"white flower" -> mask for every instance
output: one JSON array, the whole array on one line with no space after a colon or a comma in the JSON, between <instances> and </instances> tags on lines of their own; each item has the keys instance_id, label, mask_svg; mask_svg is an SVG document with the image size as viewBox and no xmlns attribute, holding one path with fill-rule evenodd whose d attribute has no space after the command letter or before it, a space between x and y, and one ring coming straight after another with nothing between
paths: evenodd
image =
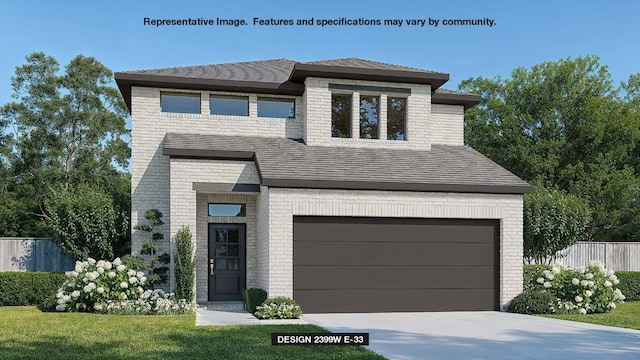
<instances>
[{"instance_id":1,"label":"white flower","mask_svg":"<svg viewBox=\"0 0 640 360\"><path fill-rule=\"evenodd\" d=\"M543 286L546 288L548 288L552 287L552 284L549 282L544 282Z\"/></svg>"},{"instance_id":2,"label":"white flower","mask_svg":"<svg viewBox=\"0 0 640 360\"><path fill-rule=\"evenodd\" d=\"M562 271L561 270L559 267L555 266L551 268L553 269L552 270L553 274L558 274Z\"/></svg>"},{"instance_id":3,"label":"white flower","mask_svg":"<svg viewBox=\"0 0 640 360\"><path fill-rule=\"evenodd\" d=\"M121 264L122 265L117 265L116 269L121 272L123 272L126 268L126 266Z\"/></svg>"},{"instance_id":4,"label":"white flower","mask_svg":"<svg viewBox=\"0 0 640 360\"><path fill-rule=\"evenodd\" d=\"M87 280L92 281L96 279L97 277L94 276L93 272L89 272L85 274L85 279L89 279Z\"/></svg>"},{"instance_id":5,"label":"white flower","mask_svg":"<svg viewBox=\"0 0 640 360\"><path fill-rule=\"evenodd\" d=\"M137 277L140 278L144 277L145 276L144 272L140 271L139 270L136 274Z\"/></svg>"},{"instance_id":6,"label":"white flower","mask_svg":"<svg viewBox=\"0 0 640 360\"><path fill-rule=\"evenodd\" d=\"M96 264L96 260L92 258L87 258L87 263L90 265L94 265Z\"/></svg>"},{"instance_id":7,"label":"white flower","mask_svg":"<svg viewBox=\"0 0 640 360\"><path fill-rule=\"evenodd\" d=\"M536 281L541 284L543 284L545 281L546 280L542 277L538 277Z\"/></svg>"},{"instance_id":8,"label":"white flower","mask_svg":"<svg viewBox=\"0 0 640 360\"><path fill-rule=\"evenodd\" d=\"M95 306L94 304L94 308L96 311L100 311L102 310L102 306L98 304L96 304Z\"/></svg>"},{"instance_id":9,"label":"white flower","mask_svg":"<svg viewBox=\"0 0 640 360\"><path fill-rule=\"evenodd\" d=\"M76 290L72 292L71 295L72 298L76 298L80 296L80 291Z\"/></svg>"},{"instance_id":10,"label":"white flower","mask_svg":"<svg viewBox=\"0 0 640 360\"><path fill-rule=\"evenodd\" d=\"M608 276L610 276L614 274L615 272L614 270L610 270L605 274Z\"/></svg>"},{"instance_id":11,"label":"white flower","mask_svg":"<svg viewBox=\"0 0 640 360\"><path fill-rule=\"evenodd\" d=\"M132 270L128 270L127 273L128 276L131 277L136 275L136 271Z\"/></svg>"},{"instance_id":12,"label":"white flower","mask_svg":"<svg viewBox=\"0 0 640 360\"><path fill-rule=\"evenodd\" d=\"M104 273L104 271L105 271L103 267L98 267L96 270L97 273L100 274Z\"/></svg>"},{"instance_id":13,"label":"white flower","mask_svg":"<svg viewBox=\"0 0 640 360\"><path fill-rule=\"evenodd\" d=\"M77 272L81 272L83 268L82 267L82 263L79 261L77 261L75 265L74 271L75 270Z\"/></svg>"},{"instance_id":14,"label":"white flower","mask_svg":"<svg viewBox=\"0 0 640 360\"><path fill-rule=\"evenodd\" d=\"M57 300L57 304L60 304L61 305L66 303L63 298L61 298Z\"/></svg>"},{"instance_id":15,"label":"white flower","mask_svg":"<svg viewBox=\"0 0 640 360\"><path fill-rule=\"evenodd\" d=\"M56 306L56 310L59 311L64 311L66 308L67 307L63 304L59 304Z\"/></svg>"},{"instance_id":16,"label":"white flower","mask_svg":"<svg viewBox=\"0 0 640 360\"><path fill-rule=\"evenodd\" d=\"M579 303L583 301L583 298L582 297L578 295L578 296L575 297L575 301Z\"/></svg>"},{"instance_id":17,"label":"white flower","mask_svg":"<svg viewBox=\"0 0 640 360\"><path fill-rule=\"evenodd\" d=\"M617 279L617 276L615 274L612 274L609 276L609 280L613 281Z\"/></svg>"},{"instance_id":18,"label":"white flower","mask_svg":"<svg viewBox=\"0 0 640 360\"><path fill-rule=\"evenodd\" d=\"M121 293L119 296L120 301L121 300L125 300L127 299L127 295L125 293Z\"/></svg>"},{"instance_id":19,"label":"white flower","mask_svg":"<svg viewBox=\"0 0 640 360\"><path fill-rule=\"evenodd\" d=\"M544 273L545 277L550 280L553 280L554 278L553 272L548 270L545 270Z\"/></svg>"},{"instance_id":20,"label":"white flower","mask_svg":"<svg viewBox=\"0 0 640 360\"><path fill-rule=\"evenodd\" d=\"M61 292L59 292L56 294L56 298L60 299L61 298L65 295Z\"/></svg>"},{"instance_id":21,"label":"white flower","mask_svg":"<svg viewBox=\"0 0 640 360\"><path fill-rule=\"evenodd\" d=\"M586 309L582 308L581 307L578 311L579 313L583 315L587 313Z\"/></svg>"},{"instance_id":22,"label":"white flower","mask_svg":"<svg viewBox=\"0 0 640 360\"><path fill-rule=\"evenodd\" d=\"M116 265L117 266L122 264L121 260L119 259L121 258L116 258L115 260L114 258L113 265Z\"/></svg>"},{"instance_id":23,"label":"white flower","mask_svg":"<svg viewBox=\"0 0 640 360\"><path fill-rule=\"evenodd\" d=\"M112 263L107 261L105 262L103 267L107 270L111 270L112 268Z\"/></svg>"},{"instance_id":24,"label":"white flower","mask_svg":"<svg viewBox=\"0 0 640 360\"><path fill-rule=\"evenodd\" d=\"M586 290L585 292L585 296L587 297L591 297L593 294L593 292L589 290Z\"/></svg>"},{"instance_id":25,"label":"white flower","mask_svg":"<svg viewBox=\"0 0 640 360\"><path fill-rule=\"evenodd\" d=\"M604 286L607 287L612 287L612 283L607 280L606 282L605 280Z\"/></svg>"},{"instance_id":26,"label":"white flower","mask_svg":"<svg viewBox=\"0 0 640 360\"><path fill-rule=\"evenodd\" d=\"M120 285L120 287L124 289L124 288L128 288L128 283L126 282L121 282Z\"/></svg>"},{"instance_id":27,"label":"white flower","mask_svg":"<svg viewBox=\"0 0 640 360\"><path fill-rule=\"evenodd\" d=\"M138 280L136 277L131 277L130 276L129 281L131 284L136 284Z\"/></svg>"},{"instance_id":28,"label":"white flower","mask_svg":"<svg viewBox=\"0 0 640 360\"><path fill-rule=\"evenodd\" d=\"M588 282L588 286L590 287L594 287L595 284L594 281L589 280Z\"/></svg>"},{"instance_id":29,"label":"white flower","mask_svg":"<svg viewBox=\"0 0 640 360\"><path fill-rule=\"evenodd\" d=\"M143 284L146 282L147 278L143 276L140 280L140 283Z\"/></svg>"},{"instance_id":30,"label":"white flower","mask_svg":"<svg viewBox=\"0 0 640 360\"><path fill-rule=\"evenodd\" d=\"M617 279L615 279L614 281L613 279L613 284L616 285L617 285L621 282Z\"/></svg>"},{"instance_id":31,"label":"white flower","mask_svg":"<svg viewBox=\"0 0 640 360\"><path fill-rule=\"evenodd\" d=\"M141 286L137 286L139 287L137 288L140 294L141 292L141 295L144 291L144 290Z\"/></svg>"},{"instance_id":32,"label":"white flower","mask_svg":"<svg viewBox=\"0 0 640 360\"><path fill-rule=\"evenodd\" d=\"M589 280L593 278L594 276L593 274L589 272L590 273L587 273L585 274L585 278Z\"/></svg>"},{"instance_id":33,"label":"white flower","mask_svg":"<svg viewBox=\"0 0 640 360\"><path fill-rule=\"evenodd\" d=\"M581 279L580 284L585 287L588 286L589 282L586 280L582 280Z\"/></svg>"},{"instance_id":34,"label":"white flower","mask_svg":"<svg viewBox=\"0 0 640 360\"><path fill-rule=\"evenodd\" d=\"M576 278L573 278L572 280L572 284L574 285L578 285L580 282L580 280Z\"/></svg>"},{"instance_id":35,"label":"white flower","mask_svg":"<svg viewBox=\"0 0 640 360\"><path fill-rule=\"evenodd\" d=\"M83 289L84 292L87 293L91 292L92 290L92 288L88 285L86 285Z\"/></svg>"},{"instance_id":36,"label":"white flower","mask_svg":"<svg viewBox=\"0 0 640 360\"><path fill-rule=\"evenodd\" d=\"M102 287L98 287L97 289L96 287L96 292L99 294L103 294L104 292L104 288Z\"/></svg>"},{"instance_id":37,"label":"white flower","mask_svg":"<svg viewBox=\"0 0 640 360\"><path fill-rule=\"evenodd\" d=\"M71 300L71 297L69 295L65 295L61 298L63 299L65 303L68 302L72 301Z\"/></svg>"},{"instance_id":38,"label":"white flower","mask_svg":"<svg viewBox=\"0 0 640 360\"><path fill-rule=\"evenodd\" d=\"M116 275L116 273L112 271L111 271L107 274L109 278L114 278Z\"/></svg>"},{"instance_id":39,"label":"white flower","mask_svg":"<svg viewBox=\"0 0 640 360\"><path fill-rule=\"evenodd\" d=\"M608 305L610 309L614 309L616 308L616 304L614 302L610 302Z\"/></svg>"}]
</instances>

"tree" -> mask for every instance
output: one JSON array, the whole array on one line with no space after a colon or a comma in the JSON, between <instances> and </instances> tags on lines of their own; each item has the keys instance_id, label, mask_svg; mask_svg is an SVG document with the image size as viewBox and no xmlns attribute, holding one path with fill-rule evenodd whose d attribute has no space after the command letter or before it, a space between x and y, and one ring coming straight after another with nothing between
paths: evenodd
<instances>
[{"instance_id":1,"label":"tree","mask_svg":"<svg viewBox=\"0 0 640 360\"><path fill-rule=\"evenodd\" d=\"M535 184L533 193L524 195L524 257L529 261L534 260L538 263L544 263L555 257L559 251L563 250L580 240L584 239L584 232L592 218L587 202L578 197L566 194L558 190L548 190L539 184Z\"/></svg>"},{"instance_id":2,"label":"tree","mask_svg":"<svg viewBox=\"0 0 640 360\"><path fill-rule=\"evenodd\" d=\"M176 297L179 299L185 299L188 301L193 301L193 289L195 277L195 265L193 251L192 236L188 226L183 226L176 235L177 254L175 260Z\"/></svg>"},{"instance_id":3,"label":"tree","mask_svg":"<svg viewBox=\"0 0 640 360\"><path fill-rule=\"evenodd\" d=\"M592 220L585 231L585 239L603 241L640 241L640 159L640 74L631 75L628 82L615 89L610 74L595 55L571 58L535 65L529 69L517 68L511 72L511 78L471 78L460 83L459 90L482 95L482 103L465 113L465 141L471 146L527 181L538 181L544 185L582 198L588 202L593 214Z\"/></svg>"},{"instance_id":4,"label":"tree","mask_svg":"<svg viewBox=\"0 0 640 360\"><path fill-rule=\"evenodd\" d=\"M149 224L139 223L134 226L134 229L142 232L148 234L148 238L142 243L142 248L139 254L146 256L147 264L147 283L154 288L156 284L163 284L168 278L167 273L169 269L166 265L170 263L170 257L166 252L161 255L157 255L157 250L156 243L164 238L163 234L157 231L158 227L164 224L162 220L163 215L158 209L150 209L144 212L144 216Z\"/></svg>"},{"instance_id":5,"label":"tree","mask_svg":"<svg viewBox=\"0 0 640 360\"><path fill-rule=\"evenodd\" d=\"M84 259L88 257L100 259L112 259L114 255L114 246L123 235L129 231L126 215L115 207L112 199L106 194L87 185L81 185L69 191L62 189L54 191L52 195L45 200L45 208L46 216L51 232L51 239L60 246L62 250L78 259Z\"/></svg>"},{"instance_id":6,"label":"tree","mask_svg":"<svg viewBox=\"0 0 640 360\"><path fill-rule=\"evenodd\" d=\"M49 197L57 198L62 195L53 192L68 191L70 196L85 193L86 189L74 191L74 187L88 185L99 194L103 194L115 201L116 213L129 213L129 177L126 173L130 151L128 144L122 137L129 133L125 127L126 107L118 91L109 85L112 81L112 72L93 57L77 56L66 65L61 75L59 63L52 57L40 52L27 55L25 64L17 67L11 82L14 101L0 107L0 146L0 213L6 221L0 221L0 235L38 236L43 237L51 236L55 231L44 205ZM114 247L118 253L128 240L128 232L118 239Z\"/></svg>"}]
</instances>

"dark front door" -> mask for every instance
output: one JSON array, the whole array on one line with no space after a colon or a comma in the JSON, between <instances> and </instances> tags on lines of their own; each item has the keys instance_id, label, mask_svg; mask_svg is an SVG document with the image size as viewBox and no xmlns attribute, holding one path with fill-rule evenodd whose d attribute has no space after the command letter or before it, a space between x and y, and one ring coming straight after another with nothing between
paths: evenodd
<instances>
[{"instance_id":1,"label":"dark front door","mask_svg":"<svg viewBox=\"0 0 640 360\"><path fill-rule=\"evenodd\" d=\"M245 224L209 224L208 240L209 240L208 250L209 283L209 301L226 301L241 300L241 291L245 286L245 261L246 257L245 252Z\"/></svg>"}]
</instances>

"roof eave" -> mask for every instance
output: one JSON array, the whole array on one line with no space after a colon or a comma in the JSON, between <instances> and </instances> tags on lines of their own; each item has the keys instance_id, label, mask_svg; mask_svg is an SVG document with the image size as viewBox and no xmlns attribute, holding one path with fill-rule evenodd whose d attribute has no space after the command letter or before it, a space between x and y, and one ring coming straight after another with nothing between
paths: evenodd
<instances>
[{"instance_id":1,"label":"roof eave","mask_svg":"<svg viewBox=\"0 0 640 360\"><path fill-rule=\"evenodd\" d=\"M445 94L436 92L432 94L431 100L432 104L458 105L464 106L464 111L480 103L482 99L480 96L471 94Z\"/></svg>"},{"instance_id":2,"label":"roof eave","mask_svg":"<svg viewBox=\"0 0 640 360\"><path fill-rule=\"evenodd\" d=\"M410 71L383 69L372 69L324 65L295 63L289 81L299 83L303 83L307 77L334 78L342 79L392 82L421 84L430 84L433 90L437 89L449 80L449 74L443 73L433 73L417 71Z\"/></svg>"}]
</instances>

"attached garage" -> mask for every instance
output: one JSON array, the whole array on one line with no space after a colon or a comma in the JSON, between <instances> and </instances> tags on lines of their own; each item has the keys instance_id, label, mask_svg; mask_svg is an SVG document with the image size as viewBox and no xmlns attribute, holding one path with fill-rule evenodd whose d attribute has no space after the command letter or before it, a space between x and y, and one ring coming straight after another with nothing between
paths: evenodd
<instances>
[{"instance_id":1,"label":"attached garage","mask_svg":"<svg viewBox=\"0 0 640 360\"><path fill-rule=\"evenodd\" d=\"M305 313L382 312L488 310L499 310L499 220L347 217L294 216L293 233L293 296Z\"/></svg>"}]
</instances>

